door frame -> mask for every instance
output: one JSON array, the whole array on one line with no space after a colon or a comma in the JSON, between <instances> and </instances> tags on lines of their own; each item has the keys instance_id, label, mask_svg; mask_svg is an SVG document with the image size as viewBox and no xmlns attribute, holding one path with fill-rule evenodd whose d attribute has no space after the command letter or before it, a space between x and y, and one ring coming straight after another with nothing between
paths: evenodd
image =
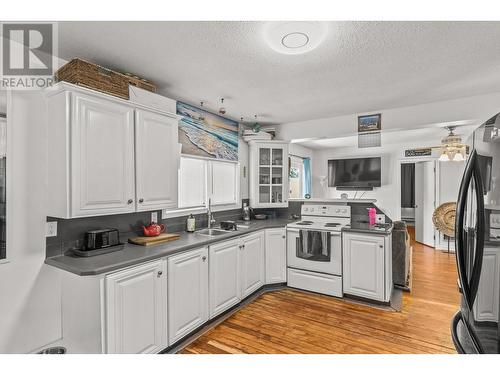
<instances>
[{"instance_id":1,"label":"door frame","mask_svg":"<svg viewBox=\"0 0 500 375\"><path fill-rule=\"evenodd\" d=\"M401 165L410 163L427 162L432 161L435 163L434 194L434 206L436 209L436 204L439 200L438 191L439 193L439 166L438 157L432 156L426 157L404 158L400 158L397 160L396 177L396 182L398 187L397 191L398 198L397 203L397 207L399 219L401 219ZM434 227L434 249L436 249L436 243L437 235L436 230Z\"/></svg>"}]
</instances>

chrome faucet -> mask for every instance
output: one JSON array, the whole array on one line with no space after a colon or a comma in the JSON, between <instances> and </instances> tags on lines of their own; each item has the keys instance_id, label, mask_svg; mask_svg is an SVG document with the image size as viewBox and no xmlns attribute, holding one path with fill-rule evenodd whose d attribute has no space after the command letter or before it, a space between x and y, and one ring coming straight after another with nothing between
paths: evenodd
<instances>
[{"instance_id":1,"label":"chrome faucet","mask_svg":"<svg viewBox=\"0 0 500 375\"><path fill-rule=\"evenodd\" d=\"M208 229L210 229L212 225L216 223L216 221L214 218L211 208L211 198L209 198L208 203L207 213L208 225Z\"/></svg>"}]
</instances>

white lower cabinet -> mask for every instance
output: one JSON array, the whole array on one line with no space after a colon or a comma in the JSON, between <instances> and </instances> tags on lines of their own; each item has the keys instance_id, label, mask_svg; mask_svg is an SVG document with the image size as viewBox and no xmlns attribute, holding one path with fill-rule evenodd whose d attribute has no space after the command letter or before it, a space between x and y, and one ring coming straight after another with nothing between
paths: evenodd
<instances>
[{"instance_id":1,"label":"white lower cabinet","mask_svg":"<svg viewBox=\"0 0 500 375\"><path fill-rule=\"evenodd\" d=\"M287 281L286 245L286 229L284 228L265 229L265 274L266 284L282 283Z\"/></svg>"},{"instance_id":2,"label":"white lower cabinet","mask_svg":"<svg viewBox=\"0 0 500 375\"><path fill-rule=\"evenodd\" d=\"M160 260L112 274L106 277L105 283L106 287L106 319L107 353L157 353L168 345L167 340L166 299L166 278L163 266L164 262Z\"/></svg>"},{"instance_id":3,"label":"white lower cabinet","mask_svg":"<svg viewBox=\"0 0 500 375\"><path fill-rule=\"evenodd\" d=\"M200 326L208 320L208 249L204 247L199 249L176 255L168 258L168 319L169 345L171 345Z\"/></svg>"},{"instance_id":4,"label":"white lower cabinet","mask_svg":"<svg viewBox=\"0 0 500 375\"><path fill-rule=\"evenodd\" d=\"M258 232L242 238L241 263L241 296L243 299L264 285L265 278L264 247L264 232Z\"/></svg>"},{"instance_id":5,"label":"white lower cabinet","mask_svg":"<svg viewBox=\"0 0 500 375\"><path fill-rule=\"evenodd\" d=\"M343 293L384 302L389 301L391 290L390 283L387 279L386 268L386 263L387 257L391 260L390 254L386 254L386 250L390 251L390 243L385 236L354 233L343 233ZM387 273L392 274L392 270L388 268Z\"/></svg>"},{"instance_id":6,"label":"white lower cabinet","mask_svg":"<svg viewBox=\"0 0 500 375\"><path fill-rule=\"evenodd\" d=\"M500 273L500 248L485 248L484 250L483 261L477 295L474 305L474 317L477 322L499 322L499 305L500 283L499 277Z\"/></svg>"},{"instance_id":7,"label":"white lower cabinet","mask_svg":"<svg viewBox=\"0 0 500 375\"><path fill-rule=\"evenodd\" d=\"M236 239L210 246L209 252L209 278L210 294L209 298L210 314L210 318L213 318L236 304L241 300L241 285L240 280L241 276L240 267L240 257L241 243L240 239Z\"/></svg>"}]
</instances>

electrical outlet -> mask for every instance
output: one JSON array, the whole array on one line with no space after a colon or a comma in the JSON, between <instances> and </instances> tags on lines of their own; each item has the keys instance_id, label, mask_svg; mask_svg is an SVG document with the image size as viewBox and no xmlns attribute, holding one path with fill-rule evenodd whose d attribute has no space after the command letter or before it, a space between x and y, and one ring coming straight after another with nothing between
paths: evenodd
<instances>
[{"instance_id":1,"label":"electrical outlet","mask_svg":"<svg viewBox=\"0 0 500 375\"><path fill-rule=\"evenodd\" d=\"M151 222L153 222L157 223L158 221L158 214L155 210L155 212L151 212Z\"/></svg>"},{"instance_id":2,"label":"electrical outlet","mask_svg":"<svg viewBox=\"0 0 500 375\"><path fill-rule=\"evenodd\" d=\"M57 236L57 221L54 221L50 222L46 222L46 237L53 237Z\"/></svg>"},{"instance_id":3,"label":"electrical outlet","mask_svg":"<svg viewBox=\"0 0 500 375\"><path fill-rule=\"evenodd\" d=\"M161 211L161 218L163 219L167 219L167 211L168 210L164 209L162 210Z\"/></svg>"}]
</instances>

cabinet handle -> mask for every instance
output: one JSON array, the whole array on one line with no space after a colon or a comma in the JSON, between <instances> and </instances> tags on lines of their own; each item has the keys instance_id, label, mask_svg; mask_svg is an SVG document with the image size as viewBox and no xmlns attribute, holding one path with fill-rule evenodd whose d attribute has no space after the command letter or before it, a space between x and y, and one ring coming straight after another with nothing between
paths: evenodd
<instances>
[{"instance_id":1,"label":"cabinet handle","mask_svg":"<svg viewBox=\"0 0 500 375\"><path fill-rule=\"evenodd\" d=\"M284 239L287 237L284 235L281 237Z\"/></svg>"},{"instance_id":2,"label":"cabinet handle","mask_svg":"<svg viewBox=\"0 0 500 375\"><path fill-rule=\"evenodd\" d=\"M206 260L206 256L203 256L202 259L203 262L207 261Z\"/></svg>"},{"instance_id":3,"label":"cabinet handle","mask_svg":"<svg viewBox=\"0 0 500 375\"><path fill-rule=\"evenodd\" d=\"M143 203L144 201L143 197L142 199L141 197L139 200L139 203Z\"/></svg>"},{"instance_id":4,"label":"cabinet handle","mask_svg":"<svg viewBox=\"0 0 500 375\"><path fill-rule=\"evenodd\" d=\"M158 271L157 274L157 276L158 278L162 276L163 272L162 271Z\"/></svg>"},{"instance_id":5,"label":"cabinet handle","mask_svg":"<svg viewBox=\"0 0 500 375\"><path fill-rule=\"evenodd\" d=\"M129 199L127 202L127 204L132 204L133 203L133 199Z\"/></svg>"},{"instance_id":6,"label":"cabinet handle","mask_svg":"<svg viewBox=\"0 0 500 375\"><path fill-rule=\"evenodd\" d=\"M383 248L385 246L383 245L379 245L379 248Z\"/></svg>"}]
</instances>

